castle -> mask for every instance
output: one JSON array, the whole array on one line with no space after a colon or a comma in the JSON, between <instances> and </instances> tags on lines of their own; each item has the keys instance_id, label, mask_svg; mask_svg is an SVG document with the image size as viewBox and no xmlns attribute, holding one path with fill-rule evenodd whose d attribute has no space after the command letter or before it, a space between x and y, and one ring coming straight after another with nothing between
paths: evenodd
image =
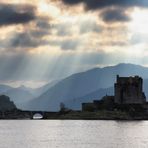
<instances>
[{"instance_id":1,"label":"castle","mask_svg":"<svg viewBox=\"0 0 148 148\"><path fill-rule=\"evenodd\" d=\"M143 80L142 78L138 76L130 77L119 77L119 75L117 75L116 79L116 83L114 85L114 91L115 95L113 96L105 96L100 100L96 100L92 102L94 103L83 103L82 106L82 110L84 110L84 111L91 108L93 110L99 109L102 104L108 104L109 108L111 108L113 106L109 104L116 104L120 105L125 104L138 104L142 105L146 104L146 99L145 95L143 91Z\"/></svg>"},{"instance_id":2,"label":"castle","mask_svg":"<svg viewBox=\"0 0 148 148\"><path fill-rule=\"evenodd\" d=\"M142 78L138 76L132 77L119 77L119 75L117 75L117 80L115 81L118 81L114 84L114 88L115 94L114 99L115 103L120 104L144 104L146 102L146 98L142 88L143 86L143 80Z\"/></svg>"}]
</instances>

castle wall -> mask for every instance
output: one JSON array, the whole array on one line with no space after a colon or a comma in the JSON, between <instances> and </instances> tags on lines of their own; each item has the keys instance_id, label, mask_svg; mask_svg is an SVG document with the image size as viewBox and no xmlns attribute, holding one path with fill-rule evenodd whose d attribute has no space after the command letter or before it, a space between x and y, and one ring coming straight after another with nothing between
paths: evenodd
<instances>
[{"instance_id":1,"label":"castle wall","mask_svg":"<svg viewBox=\"0 0 148 148\"><path fill-rule=\"evenodd\" d=\"M146 102L146 100L145 96L143 92L143 87L142 89L143 82L142 78L138 77L139 76L131 77L121 77L117 76L117 81L114 86L115 94L115 103L122 104L142 104Z\"/></svg>"}]
</instances>

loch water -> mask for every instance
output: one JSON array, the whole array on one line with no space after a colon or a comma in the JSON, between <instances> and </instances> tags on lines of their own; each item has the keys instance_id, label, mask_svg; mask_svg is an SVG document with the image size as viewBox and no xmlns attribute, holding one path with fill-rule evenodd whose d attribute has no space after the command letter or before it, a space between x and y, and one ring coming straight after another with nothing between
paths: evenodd
<instances>
[{"instance_id":1,"label":"loch water","mask_svg":"<svg viewBox=\"0 0 148 148\"><path fill-rule=\"evenodd\" d=\"M92 121L82 120L0 120L0 148L148 148L148 121L106 121L100 120L96 121L90 120Z\"/></svg>"}]
</instances>

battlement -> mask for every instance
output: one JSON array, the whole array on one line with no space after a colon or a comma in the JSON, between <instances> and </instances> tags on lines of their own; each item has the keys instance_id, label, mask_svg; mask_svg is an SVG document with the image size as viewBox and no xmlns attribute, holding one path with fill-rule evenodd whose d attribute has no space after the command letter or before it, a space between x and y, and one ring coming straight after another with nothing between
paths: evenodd
<instances>
[{"instance_id":1,"label":"battlement","mask_svg":"<svg viewBox=\"0 0 148 148\"><path fill-rule=\"evenodd\" d=\"M141 77L137 76L131 77L133 76L127 77L119 77L119 75L117 75L117 83L120 84L128 84L133 83L131 84L137 83L142 84L143 83L143 79Z\"/></svg>"}]
</instances>

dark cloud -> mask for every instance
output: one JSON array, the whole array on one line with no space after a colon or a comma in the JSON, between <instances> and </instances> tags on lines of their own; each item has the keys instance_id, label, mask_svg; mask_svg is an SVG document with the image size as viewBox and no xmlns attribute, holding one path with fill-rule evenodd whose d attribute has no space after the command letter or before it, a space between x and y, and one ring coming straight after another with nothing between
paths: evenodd
<instances>
[{"instance_id":1,"label":"dark cloud","mask_svg":"<svg viewBox=\"0 0 148 148\"><path fill-rule=\"evenodd\" d=\"M51 19L47 17L38 17L36 20L36 27L41 29L46 30L50 29L52 26L52 25L47 22Z\"/></svg>"},{"instance_id":2,"label":"dark cloud","mask_svg":"<svg viewBox=\"0 0 148 148\"><path fill-rule=\"evenodd\" d=\"M35 7L28 5L16 5L4 4L0 4L0 26L6 25L19 24L27 23L35 19L35 16L34 11Z\"/></svg>"},{"instance_id":3,"label":"dark cloud","mask_svg":"<svg viewBox=\"0 0 148 148\"><path fill-rule=\"evenodd\" d=\"M107 7L115 6L120 7L137 7L135 6L140 7L148 7L148 1L146 0L61 0L66 4L73 5L81 3L84 3L86 8L86 9L90 10L91 9L101 9Z\"/></svg>"},{"instance_id":4,"label":"dark cloud","mask_svg":"<svg viewBox=\"0 0 148 148\"><path fill-rule=\"evenodd\" d=\"M26 49L30 50L30 48L35 48L43 45L47 45L49 43L44 39L41 38L47 34L48 33L41 30L31 30L27 32L24 32L26 31L19 33L20 32L15 32L11 34L10 35L10 36L6 38L8 39L1 39L0 41L1 47L0 45L0 50L4 51L3 50L3 48L5 52L15 52L17 53L18 51L27 52Z\"/></svg>"},{"instance_id":5,"label":"dark cloud","mask_svg":"<svg viewBox=\"0 0 148 148\"><path fill-rule=\"evenodd\" d=\"M13 48L28 48L33 47L31 48L35 47L34 48L39 46L47 44L48 43L40 38L38 38L45 35L45 33L44 32L36 31L31 32L31 31L29 32L16 33L14 36L15 37L10 38L10 44L9 46Z\"/></svg>"},{"instance_id":6,"label":"dark cloud","mask_svg":"<svg viewBox=\"0 0 148 148\"><path fill-rule=\"evenodd\" d=\"M7 40L1 40L0 43L2 42L3 48L7 48L5 49L12 48L34 48L42 45L46 45L48 44L46 40L42 38L44 37L45 37L45 36L50 34L50 24L48 22L48 18L37 17L35 21L34 20L35 26L35 27L23 28L25 29L21 32L16 32L18 31L12 32L12 33L8 35Z\"/></svg>"},{"instance_id":7,"label":"dark cloud","mask_svg":"<svg viewBox=\"0 0 148 148\"><path fill-rule=\"evenodd\" d=\"M73 40L69 39L71 40L66 40L62 42L61 43L61 49L64 50L76 50L77 48L80 44L81 43L77 40Z\"/></svg>"},{"instance_id":8,"label":"dark cloud","mask_svg":"<svg viewBox=\"0 0 148 148\"><path fill-rule=\"evenodd\" d=\"M103 20L105 22L126 22L130 21L130 17L123 11L125 10L119 9L107 9L101 13L100 16Z\"/></svg>"},{"instance_id":9,"label":"dark cloud","mask_svg":"<svg viewBox=\"0 0 148 148\"><path fill-rule=\"evenodd\" d=\"M14 39L12 39L11 45L13 48L16 47L37 47L40 43L35 40L33 40L33 38L27 33L19 33L15 35Z\"/></svg>"},{"instance_id":10,"label":"dark cloud","mask_svg":"<svg viewBox=\"0 0 148 148\"><path fill-rule=\"evenodd\" d=\"M78 4L84 1L82 0L62 0L64 3L72 5Z\"/></svg>"}]
</instances>

